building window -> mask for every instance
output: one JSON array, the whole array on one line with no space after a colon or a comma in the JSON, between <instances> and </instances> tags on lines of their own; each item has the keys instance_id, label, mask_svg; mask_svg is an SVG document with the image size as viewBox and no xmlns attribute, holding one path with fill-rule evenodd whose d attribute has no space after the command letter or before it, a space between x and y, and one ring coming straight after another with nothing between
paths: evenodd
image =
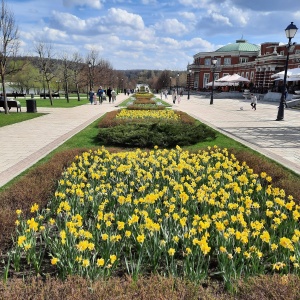
<instances>
[{"instance_id":1,"label":"building window","mask_svg":"<svg viewBox=\"0 0 300 300\"><path fill-rule=\"evenodd\" d=\"M209 73L205 73L203 79L203 87L207 87L206 86L209 82L210 73L209 75Z\"/></svg>"},{"instance_id":2,"label":"building window","mask_svg":"<svg viewBox=\"0 0 300 300\"><path fill-rule=\"evenodd\" d=\"M254 78L254 71L251 71L250 76L250 80L253 80Z\"/></svg>"},{"instance_id":3,"label":"building window","mask_svg":"<svg viewBox=\"0 0 300 300\"><path fill-rule=\"evenodd\" d=\"M284 50L282 50L281 52L280 50L280 55L283 55L284 57Z\"/></svg>"},{"instance_id":4,"label":"building window","mask_svg":"<svg viewBox=\"0 0 300 300\"><path fill-rule=\"evenodd\" d=\"M249 79L249 72L246 72L246 78Z\"/></svg>"},{"instance_id":5,"label":"building window","mask_svg":"<svg viewBox=\"0 0 300 300\"><path fill-rule=\"evenodd\" d=\"M248 57L240 57L239 60L240 63L244 63L248 62Z\"/></svg>"},{"instance_id":6,"label":"building window","mask_svg":"<svg viewBox=\"0 0 300 300\"><path fill-rule=\"evenodd\" d=\"M209 66L211 65L211 58L205 58L204 65Z\"/></svg>"},{"instance_id":7,"label":"building window","mask_svg":"<svg viewBox=\"0 0 300 300\"><path fill-rule=\"evenodd\" d=\"M224 65L231 65L231 58L224 58Z\"/></svg>"},{"instance_id":8,"label":"building window","mask_svg":"<svg viewBox=\"0 0 300 300\"><path fill-rule=\"evenodd\" d=\"M300 50L298 48L296 51L295 49L295 54L300 54Z\"/></svg>"}]
</instances>

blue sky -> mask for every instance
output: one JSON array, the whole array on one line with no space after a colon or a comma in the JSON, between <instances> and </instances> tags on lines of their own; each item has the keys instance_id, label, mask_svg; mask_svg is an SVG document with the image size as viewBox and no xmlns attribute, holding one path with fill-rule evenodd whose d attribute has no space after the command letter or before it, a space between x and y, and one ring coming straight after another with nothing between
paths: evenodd
<instances>
[{"instance_id":1,"label":"blue sky","mask_svg":"<svg viewBox=\"0 0 300 300\"><path fill-rule=\"evenodd\" d=\"M19 55L36 55L34 45L41 42L50 43L57 57L65 53L71 54L78 52L85 58L91 49L96 50L100 58L110 62L114 69L133 69L186 70L187 63L192 63L194 54L205 51L213 51L224 45L234 42L242 37L251 43L274 42L287 43L284 30L292 22L300 28L300 1L296 0L186 0L167 1L163 0L16 0L6 0L7 6L14 14L19 30L21 45ZM300 30L292 41L300 43Z\"/></svg>"}]
</instances>

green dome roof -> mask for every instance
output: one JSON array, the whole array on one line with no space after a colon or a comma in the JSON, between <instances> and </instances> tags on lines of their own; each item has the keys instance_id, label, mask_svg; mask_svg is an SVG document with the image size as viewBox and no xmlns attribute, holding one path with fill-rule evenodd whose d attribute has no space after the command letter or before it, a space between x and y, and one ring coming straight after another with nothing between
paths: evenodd
<instances>
[{"instance_id":1,"label":"green dome roof","mask_svg":"<svg viewBox=\"0 0 300 300\"><path fill-rule=\"evenodd\" d=\"M248 52L259 51L260 49L261 48L257 45L248 43L247 42L246 40L237 40L236 43L229 44L222 47L215 51L216 52L226 52L239 51L243 51L245 52L250 51Z\"/></svg>"}]
</instances>

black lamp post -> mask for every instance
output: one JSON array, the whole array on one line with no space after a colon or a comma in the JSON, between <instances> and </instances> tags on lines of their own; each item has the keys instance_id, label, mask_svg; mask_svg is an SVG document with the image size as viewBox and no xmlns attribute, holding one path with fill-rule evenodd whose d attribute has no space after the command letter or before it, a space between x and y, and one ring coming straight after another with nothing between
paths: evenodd
<instances>
[{"instance_id":1,"label":"black lamp post","mask_svg":"<svg viewBox=\"0 0 300 300\"><path fill-rule=\"evenodd\" d=\"M179 78L179 73L177 73L177 79L176 77L177 81L176 79L177 87L177 94L178 96L178 92Z\"/></svg>"},{"instance_id":2,"label":"black lamp post","mask_svg":"<svg viewBox=\"0 0 300 300\"><path fill-rule=\"evenodd\" d=\"M171 95L172 83L172 77L170 77L170 93Z\"/></svg>"},{"instance_id":3,"label":"black lamp post","mask_svg":"<svg viewBox=\"0 0 300 300\"><path fill-rule=\"evenodd\" d=\"M188 96L187 98L189 101L190 97L190 79L192 70L190 69L189 68L188 81Z\"/></svg>"},{"instance_id":4,"label":"black lamp post","mask_svg":"<svg viewBox=\"0 0 300 300\"><path fill-rule=\"evenodd\" d=\"M91 92L92 89L92 85L91 70L92 64L89 60L88 64L89 70L89 86Z\"/></svg>"},{"instance_id":5,"label":"black lamp post","mask_svg":"<svg viewBox=\"0 0 300 300\"><path fill-rule=\"evenodd\" d=\"M285 65L284 79L283 83L283 87L280 102L277 117L276 121L280 121L284 119L284 109L286 93L286 84L287 74L288 64L289 58L290 48L292 45L291 40L295 35L297 31L298 28L291 21L291 23L285 30L286 36L288 39L288 44L286 45L287 49L287 55Z\"/></svg>"},{"instance_id":6,"label":"black lamp post","mask_svg":"<svg viewBox=\"0 0 300 300\"><path fill-rule=\"evenodd\" d=\"M211 98L210 103L212 106L213 102L213 98L214 86L215 76L215 72L217 61L216 57L215 56L212 60L212 72L213 70L212 77L212 85Z\"/></svg>"}]
</instances>

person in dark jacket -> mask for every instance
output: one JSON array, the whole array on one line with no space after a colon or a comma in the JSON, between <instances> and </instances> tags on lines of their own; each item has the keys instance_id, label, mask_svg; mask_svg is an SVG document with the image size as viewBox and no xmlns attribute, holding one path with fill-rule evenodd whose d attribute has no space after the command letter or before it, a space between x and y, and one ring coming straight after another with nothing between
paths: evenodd
<instances>
[{"instance_id":1,"label":"person in dark jacket","mask_svg":"<svg viewBox=\"0 0 300 300\"><path fill-rule=\"evenodd\" d=\"M109 99L109 103L111 103L112 95L112 90L110 86L107 90L107 93L106 93Z\"/></svg>"}]
</instances>

